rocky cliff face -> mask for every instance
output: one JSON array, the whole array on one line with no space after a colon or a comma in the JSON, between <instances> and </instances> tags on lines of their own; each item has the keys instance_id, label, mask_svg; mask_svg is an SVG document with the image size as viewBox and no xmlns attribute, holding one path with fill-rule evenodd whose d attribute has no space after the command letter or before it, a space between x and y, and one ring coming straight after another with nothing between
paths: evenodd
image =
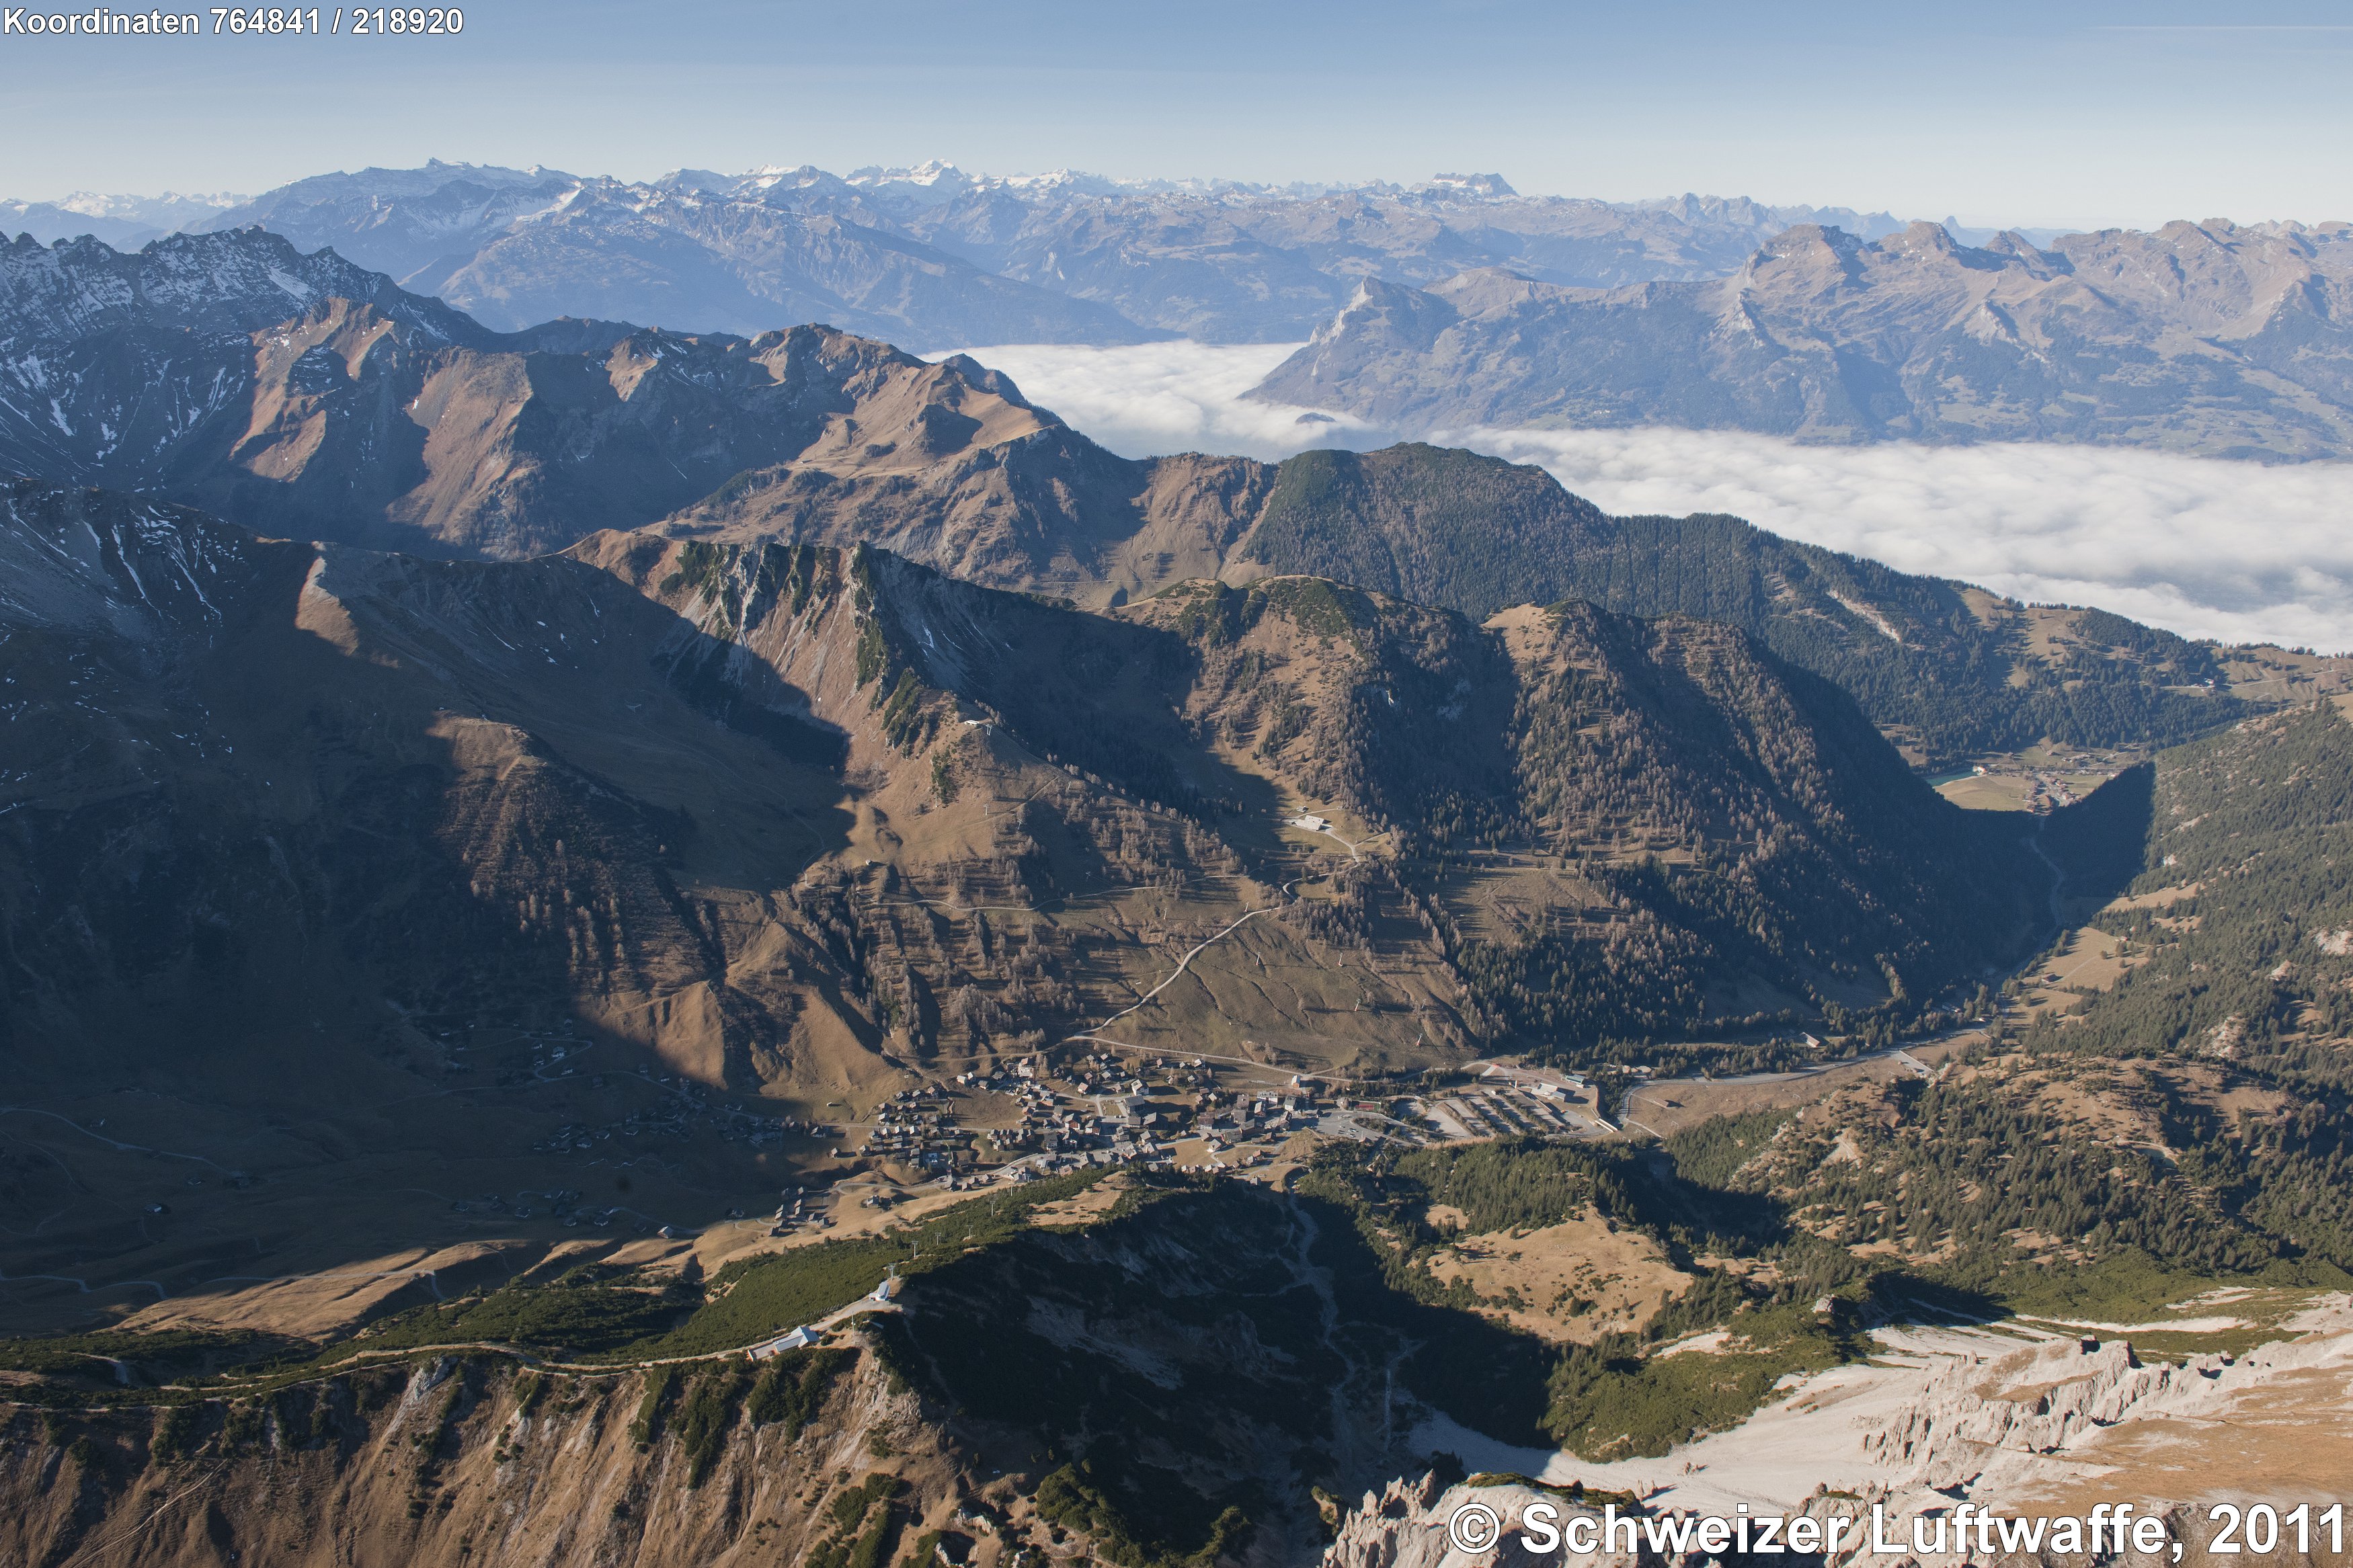
<instances>
[{"instance_id":1,"label":"rocky cliff face","mask_svg":"<svg viewBox=\"0 0 2353 1568\"><path fill-rule=\"evenodd\" d=\"M185 485L225 459L248 436L269 350L255 336L290 321L317 321L319 339L341 331L347 359L331 363L332 348L301 361L299 349L276 368L290 392L315 396L358 374L375 348L427 353L488 338L471 321L438 302L404 294L387 280L325 253L305 257L274 236L175 237L128 256L89 239L46 248L22 237L0 251L0 470L82 483L106 478L125 488L164 489Z\"/></svg>"},{"instance_id":2,"label":"rocky cliff face","mask_svg":"<svg viewBox=\"0 0 2353 1568\"><path fill-rule=\"evenodd\" d=\"M2127 1339L2055 1339L1989 1364L1949 1363L1931 1377L1920 1394L1862 1437L1862 1451L1889 1470L1893 1487L1913 1491L1974 1488L1995 1498L2032 1474L2035 1458L2097 1456L2102 1433L2150 1421L2205 1422L2225 1417L2233 1403L2259 1407L2265 1385L2295 1382L2319 1369L2345 1366L2348 1358L2344 1339L2308 1333L2230 1356L2211 1352L2174 1361L2142 1360ZM2249 1477L2214 1476L2210 1489L2223 1496L2248 1483ZM2342 1307L2312 1316L2341 1337Z\"/></svg>"},{"instance_id":3,"label":"rocky cliff face","mask_svg":"<svg viewBox=\"0 0 2353 1568\"><path fill-rule=\"evenodd\" d=\"M760 1373L713 1363L599 1376L521 1372L499 1358L447 1357L298 1383L260 1395L91 1415L14 1409L0 1425L0 1548L19 1562L60 1562L134 1548L144 1560L190 1568L236 1563L457 1565L515 1558L560 1564L846 1563L863 1543L876 1563L941 1539L965 1562L1000 1512L979 1499L991 1478L866 1355L832 1350L789 1356Z\"/></svg>"},{"instance_id":4,"label":"rocky cliff face","mask_svg":"<svg viewBox=\"0 0 2353 1568\"><path fill-rule=\"evenodd\" d=\"M1422 292L1372 279L1255 394L1280 402L1346 410L1394 427L1662 425L1751 430L1825 441L2073 440L2268 459L2342 457L2353 449L2353 228L2342 224L2235 226L2221 222L2063 237L2043 250L2011 234L1969 247L1930 223L1869 243L1837 229L1801 224L1758 247L1736 274L1720 281L1650 283L1607 291L1565 288L1498 270L1470 269Z\"/></svg>"}]
</instances>

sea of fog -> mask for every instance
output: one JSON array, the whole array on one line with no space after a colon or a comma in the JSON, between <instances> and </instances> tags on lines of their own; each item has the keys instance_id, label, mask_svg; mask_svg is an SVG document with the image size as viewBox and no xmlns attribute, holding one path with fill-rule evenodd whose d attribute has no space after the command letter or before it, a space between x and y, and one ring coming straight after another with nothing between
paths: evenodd
<instances>
[{"instance_id":1,"label":"sea of fog","mask_svg":"<svg viewBox=\"0 0 2353 1568\"><path fill-rule=\"evenodd\" d=\"M1874 558L1907 571L1959 578L2037 603L2092 604L2190 636L2353 650L2353 464L2261 465L2114 448L2042 445L1818 447L1756 435L1656 428L1560 432L1472 427L1430 437L1541 467L1611 513L1729 512L1792 538ZM1127 457L1198 450L1277 458L1313 447L1386 445L1393 437L1357 421L1244 401L1242 395L1298 344L1222 346L1181 342L1127 347L1008 345L965 351L1012 376L1026 395Z\"/></svg>"}]
</instances>

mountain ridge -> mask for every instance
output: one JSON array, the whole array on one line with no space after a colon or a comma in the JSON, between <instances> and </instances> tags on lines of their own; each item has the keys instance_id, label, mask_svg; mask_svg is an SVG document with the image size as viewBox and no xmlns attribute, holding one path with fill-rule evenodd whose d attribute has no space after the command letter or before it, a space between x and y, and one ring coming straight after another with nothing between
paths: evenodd
<instances>
[{"instance_id":1,"label":"mountain ridge","mask_svg":"<svg viewBox=\"0 0 2353 1568\"><path fill-rule=\"evenodd\" d=\"M2028 607L1779 540L1729 520L1608 519L1533 468L1411 443L1372 455L1313 451L1278 464L1194 454L1130 460L1106 451L966 355L927 363L883 343L814 325L740 340L569 319L506 335L323 250L303 258L283 237L251 229L168 240L130 258L91 241L0 250L0 469L171 496L272 531L427 554L513 559L562 549L601 529L645 529L713 543L875 544L976 582L1107 606L1196 577L1245 584L1268 571L1332 576L1482 618L1515 605L1584 596L1620 611L1729 618L1860 696L1881 725L1913 734L1922 761L1941 765L2052 736L2076 745L2172 740L2234 711L2213 655L2162 633L2070 612L2042 637Z\"/></svg>"},{"instance_id":2,"label":"mountain ridge","mask_svg":"<svg viewBox=\"0 0 2353 1568\"><path fill-rule=\"evenodd\" d=\"M847 329L936 347L1025 341L1134 342L1171 331L1223 342L1272 342L1303 335L1345 300L1352 274L1368 268L1409 283L1433 281L1470 260L1524 267L1570 283L1618 283L1640 278L1707 276L1736 266L1746 248L1793 221L1831 220L1876 232L1894 224L1886 216L1693 195L1644 204L1522 197L1497 175L1444 176L1410 187L1387 184L1273 188L1230 181L1119 181L1065 171L1039 176L977 177L944 163L833 174L813 167L758 169L738 176L685 168L649 182L437 163L414 170L371 169L295 181L207 222L217 228L261 221L311 248L324 244L510 329L550 314L613 315L696 331L760 332L788 316L819 316ZM979 296L937 287L881 314L864 313L863 282L844 289L825 279L855 277L820 256L830 246L867 255L863 267L910 279L923 268L879 261L888 247L913 245L1004 285L1066 301L1050 327L1021 327ZM846 226L830 243L810 226Z\"/></svg>"},{"instance_id":3,"label":"mountain ridge","mask_svg":"<svg viewBox=\"0 0 2353 1568\"><path fill-rule=\"evenodd\" d=\"M1140 342L1155 335L1104 308L994 275L894 227L857 221L860 216L712 201L695 189L579 178L554 170L431 166L316 176L277 189L206 222L210 230L261 226L311 249L335 247L413 289L440 296L495 327L516 331L554 316L614 315L700 331L754 335L796 321L823 319L863 333L945 349L977 341Z\"/></svg>"},{"instance_id":4,"label":"mountain ridge","mask_svg":"<svg viewBox=\"0 0 2353 1568\"><path fill-rule=\"evenodd\" d=\"M1794 227L1757 248L1736 274L1712 282L1652 282L1610 290L1565 289L1496 268L1465 270L1425 290L1367 278L1345 307L1248 395L1358 415L1390 427L1424 430L1450 426L1736 428L1828 442L2038 440L2137 446L2235 458L2303 460L2353 453L2353 225L2216 223L2061 237L2045 250L2007 233L1972 248L1926 222L1873 242L1814 225Z\"/></svg>"},{"instance_id":5,"label":"mountain ridge","mask_svg":"<svg viewBox=\"0 0 2353 1568\"><path fill-rule=\"evenodd\" d=\"M473 961L385 971L385 984L463 987L520 963L574 976L543 999L635 1017L647 987L739 995L747 1019L799 1016L798 983L723 974L686 887L786 887L870 844L899 878L994 876L1033 903L1121 876L1085 838L1008 854L1001 839L1049 836L957 806L954 796L1043 776L1064 810L1108 813L1146 857L1259 887L1245 860L1282 855L1261 818L1281 796L1323 802L1428 847L1539 834L1601 868L1637 853L1608 821L1648 821L1695 782L1643 783L1641 805L1533 805L1535 712L1568 699L1524 696L1579 668L1623 671L1576 700L1652 727L1630 755L1694 751L1693 778L1757 767L1758 735L1820 729L1860 784L1767 784L1755 804L1636 834L1633 843L1692 853L1694 877L1747 837L1843 839L1820 802L1861 790L1936 823L1876 840L1929 842L1979 826L1912 779L1842 694L1788 670L1733 629L1563 606L1523 652L1493 627L1310 577L1196 586L1101 616L963 583L881 552L771 543L738 548L607 532L562 555L485 566L261 539L197 512L19 481L8 496L16 732L26 759L11 808L23 824L148 813L164 842L211 840L194 802L310 866L280 891L221 872L280 912L251 926L343 921L374 900L331 894L343 857L357 878L431 876L330 831L340 815L427 811L402 838L465 865L466 898L522 900L523 920ZM84 931L169 931L162 882L132 924L129 886L58 871L14 885L43 910L59 896L85 898ZM731 784L765 756L774 776L725 805L658 760L683 747ZM1704 739L1692 714L1779 702L1743 742ZM610 846L586 861L545 849L538 817ZM371 795L378 776L447 780L408 801ZM603 867L650 878L638 892L588 890ZM202 918L186 914L163 951L201 950ZM40 973L107 973L100 950ZM1754 958L1803 990L1803 973L1760 948ZM1803 961L1852 973L1854 938L1837 938L1844 956ZM929 849L893 848L923 816ZM928 1035L929 1004L892 1026ZM1932 874L1959 888L1971 875L1957 861ZM44 922L19 910L18 950Z\"/></svg>"}]
</instances>

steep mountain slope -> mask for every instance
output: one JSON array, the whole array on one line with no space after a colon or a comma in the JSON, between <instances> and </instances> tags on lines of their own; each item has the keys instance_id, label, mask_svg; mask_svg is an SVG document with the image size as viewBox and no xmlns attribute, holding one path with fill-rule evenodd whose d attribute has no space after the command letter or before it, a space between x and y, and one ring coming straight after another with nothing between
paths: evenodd
<instances>
[{"instance_id":1,"label":"steep mountain slope","mask_svg":"<svg viewBox=\"0 0 2353 1568\"><path fill-rule=\"evenodd\" d=\"M1369 456L1312 452L1282 465L1192 455L1137 461L1114 457L1026 400L1008 380L960 356L930 365L882 344L812 326L742 341L570 321L502 335L322 251L303 258L273 236L248 231L172 239L130 258L89 242L53 249L21 244L0 255L0 466L51 479L150 490L209 507L269 531L427 553L513 557L558 549L597 529L645 526L710 542L872 543L976 582L1105 605L1191 578L1281 572L1330 576L1482 616L1513 605L1577 596L1637 614L1689 613L1737 623L1860 696L1874 718L1937 763L2050 737L2086 744L2174 740L2227 714L2205 694L2221 674L2202 649L2106 616L2056 628L2073 652L2027 634L2024 607L1777 540L1730 520L1607 520L1537 470L1417 445Z\"/></svg>"},{"instance_id":2,"label":"steep mountain slope","mask_svg":"<svg viewBox=\"0 0 2353 1568\"><path fill-rule=\"evenodd\" d=\"M2039 870L2008 819L1958 813L1910 776L1848 700L1718 626L1629 622L1577 605L1492 626L1309 578L1201 585L1101 616L960 583L882 552L600 533L566 554L511 564L439 562L259 538L195 512L21 481L6 493L0 656L10 753L0 817L0 1042L23 1095L130 1148L162 1145L269 1178L288 1246L396 1249L448 1201L438 1167L481 1169L486 1188L578 1186L566 1129L613 1122L651 1074L809 1118L1121 1020L1113 1042L1371 1074L1419 1069L1507 1039L1582 1058L1637 1039L1812 1016L1827 1005L1907 1019L2010 954L2042 907ZM89 1205L56 1169L27 1166L21 1201L74 1214L10 1255L5 1273L175 1280L226 1262L210 1229ZM774 1184L756 1148L717 1138L641 1179L640 1213L703 1213ZM318 1231L327 1190L365 1175L371 1219ZM1331 833L1284 825L1306 807L1335 819Z\"/></svg>"},{"instance_id":3,"label":"steep mountain slope","mask_svg":"<svg viewBox=\"0 0 2353 1568\"><path fill-rule=\"evenodd\" d=\"M2337 703L2320 703L2252 720L2205 741L2162 753L2140 777L2119 780L2105 813L2085 815L2086 828L2060 847L2083 895L2116 898L2098 913L2097 925L2128 942L2133 960L2115 986L2027 1036L2028 1044L2065 1052L2210 1064L2227 1079L2327 1100L2339 1122L2348 1102L2348 1041L2353 1031L2345 978L2353 972L2353 891L2343 870L2353 824L2353 725ZM2221 1115L2186 1132L2233 1131L2242 1142L2237 1177L2258 1185L2285 1177L2308 1184L2342 1164L2337 1151L2353 1129L2241 1125ZM2249 1218L2320 1252L2353 1263L2353 1240L2336 1214L2285 1201Z\"/></svg>"},{"instance_id":4,"label":"steep mountain slope","mask_svg":"<svg viewBox=\"0 0 2353 1568\"><path fill-rule=\"evenodd\" d=\"M1492 1028L1550 1039L1563 1054L1581 1058L1626 1037L1685 1033L1705 1018L1725 1027L1848 996L1922 1000L1990 963L2036 923L2020 845L2003 826L1946 809L1836 689L1779 664L1736 630L1682 619L1632 622L1577 604L1511 612L1475 630L1462 618L1311 579L1269 578L1248 588L1184 587L1118 614L1170 627L1202 651L1185 713L1224 755L1267 771L1306 801L1340 807L1344 834L1391 835L1395 858L1356 859L1320 921L1366 938L1380 928L1391 885L1452 959Z\"/></svg>"},{"instance_id":5,"label":"steep mountain slope","mask_svg":"<svg viewBox=\"0 0 2353 1568\"><path fill-rule=\"evenodd\" d=\"M757 1380L715 1363L678 1376L565 1377L514 1369L487 1358L445 1357L301 1380L258 1396L127 1409L76 1423L59 1488L39 1415L11 1413L9 1551L22 1557L69 1556L134 1532L156 1562L194 1566L245 1557L295 1563L467 1563L486 1549L566 1563L776 1561L841 1563L864 1533L909 1547L973 1500L962 1454L944 1444L871 1356L836 1350L791 1356ZM716 1407L727 1416L723 1436L702 1430ZM892 1462L878 1465L868 1443L898 1447Z\"/></svg>"},{"instance_id":6,"label":"steep mountain slope","mask_svg":"<svg viewBox=\"0 0 2353 1568\"><path fill-rule=\"evenodd\" d=\"M992 447L975 442L914 471L903 449L867 458L849 442L814 447L786 466L736 476L723 491L660 523L679 536L744 542L774 537L874 543L979 582L1043 591L1096 605L1126 602L1194 577L1245 584L1269 572L1324 576L1482 618L1512 605L1581 597L1622 614L1691 616L1740 625L1783 657L1842 686L1923 764L1935 769L2051 739L2068 745L2160 744L2191 736L2241 710L2216 650L2093 608L2033 608L1959 583L1911 576L1868 561L1782 539L1732 517L1609 518L1536 468L1414 443L1367 454L1317 450L1275 464L1191 455L1137 461L1117 458L1057 424Z\"/></svg>"},{"instance_id":7,"label":"steep mountain slope","mask_svg":"<svg viewBox=\"0 0 2353 1568\"><path fill-rule=\"evenodd\" d=\"M2157 1301L2189 1300L2189 1279L2343 1287L2353 1260L2347 1200L2353 1186L2349 978L2353 973L2353 890L2345 871L2353 824L2353 724L2331 703L2258 718L2159 757L2050 821L2044 842L2069 872L2064 889L2119 962L2031 1015L2019 1007L1928 1079L1850 1082L1792 1114L1786 1106L1677 1134L1694 1171L1713 1164L1715 1183L1770 1201L1792 1253L1827 1243L1854 1258L1877 1254L1958 1288L2083 1311L2104 1292Z\"/></svg>"},{"instance_id":8,"label":"steep mountain slope","mask_svg":"<svg viewBox=\"0 0 2353 1568\"><path fill-rule=\"evenodd\" d=\"M1187 578L1214 576L1260 508L1275 469L1252 459L1189 454L1144 460L1120 458L1024 400L1010 381L958 355L935 371L914 369L875 390L854 383L844 389L859 400L789 462L740 472L711 495L655 524L674 536L746 544L780 538L848 545L868 542L977 583L1041 592L1103 607Z\"/></svg>"},{"instance_id":9,"label":"steep mountain slope","mask_svg":"<svg viewBox=\"0 0 2353 1568\"><path fill-rule=\"evenodd\" d=\"M972 977L1035 999L999 1026L1013 1034L1080 1005L1039 943L1072 954L1068 937L1038 937L1011 969L1001 948L944 949L934 920L905 915L906 880L1032 905L1050 889L1129 881L1207 859L1226 900L1262 898L1220 846L1167 812L1142 812L1039 760L990 725L960 726L947 648L1035 616L1082 638L1097 622L874 558L806 548L734 552L605 534L574 555L493 568L263 541L206 518L105 495L19 485L10 497L8 616L14 768L11 1036L54 1044L109 1018L126 1047L159 1027L229 1029L187 1019L203 997L262 988L259 1016L327 1006L364 1016L377 994L433 1014L575 1014L740 1089L891 1072L884 1050L930 1053L939 1037L934 987L896 973L918 948L943 964L941 999ZM1124 773L1157 779L1183 762L1183 729L1141 706L1116 759ZM1037 819L1070 813L1079 835L1041 848L993 795L1044 796ZM1098 814L1137 852L1123 873L1082 829ZM876 858L895 868L878 878L849 873Z\"/></svg>"},{"instance_id":10,"label":"steep mountain slope","mask_svg":"<svg viewBox=\"0 0 2353 1568\"><path fill-rule=\"evenodd\" d=\"M599 1190L650 1224L712 1220L827 1153L810 1131L834 1099L862 1106L1119 1011L1168 975L1168 941L1282 902L1209 826L1046 761L997 722L961 723L958 699L923 681L915 654L956 628L898 601L880 558L785 548L738 555L645 537L604 536L583 555L483 566L263 541L198 515L102 494L19 484L8 491L0 680L11 742L0 816L0 1046L17 1100L63 1129L111 1128L65 1163L7 1159L9 1199L55 1217L38 1237L12 1239L1 1273L100 1305L193 1289L225 1274L349 1269L422 1247L457 1268L481 1241L459 1194ZM1442 956L1400 943L1383 966L1417 1013L1345 1014L1314 935L1269 919L1218 956L1257 975L1264 1001L1245 1025L1322 1061L1445 1060L1469 1047ZM1089 618L915 574L992 638L997 616ZM618 1135L677 1122L710 1136L594 1159L583 1128ZM1181 751L1182 727L1145 707L1086 731ZM1314 876L1313 858L1266 846L1269 875ZM1167 752L1107 759L1158 787Z\"/></svg>"},{"instance_id":11,"label":"steep mountain slope","mask_svg":"<svg viewBox=\"0 0 2353 1568\"><path fill-rule=\"evenodd\" d=\"M369 170L310 178L266 194L201 226L217 232L258 224L309 250L329 247L464 309L492 327L514 331L559 315L622 317L692 331L753 335L805 321L820 321L925 349L989 342L1136 342L1154 337L1113 310L996 275L888 226L760 204L712 200L694 189L579 178L554 171L432 164L417 170Z\"/></svg>"},{"instance_id":12,"label":"steep mountain slope","mask_svg":"<svg viewBox=\"0 0 2353 1568\"><path fill-rule=\"evenodd\" d=\"M1231 551L1229 576L1261 570L1320 573L1483 616L1515 604L1578 597L1623 614L1689 616L1741 626L1788 660L1838 683L1932 768L2050 738L2077 746L2180 740L2239 712L2214 650L2097 610L2036 611L1965 584L1902 574L1866 560L1778 538L1735 518L1611 518L1563 489L1544 471L1456 450L1407 445L1375 453L1311 452L1282 463L1254 525Z\"/></svg>"},{"instance_id":13,"label":"steep mountain slope","mask_svg":"<svg viewBox=\"0 0 2353 1568\"><path fill-rule=\"evenodd\" d=\"M933 474L960 456L985 468L1007 444L1050 430L1066 444L1076 439L1000 378L963 359L935 368L881 343L809 326L755 338L691 337L608 323L563 320L519 334L493 334L439 301L407 293L324 250L302 257L275 235L247 230L166 240L130 257L88 241L51 249L20 242L0 257L0 470L166 493L272 531L435 553L521 556L560 548L599 528L637 526L709 496L733 475L802 457L900 490L910 473L953 489L957 476ZM1056 545L1029 542L1042 564Z\"/></svg>"},{"instance_id":14,"label":"steep mountain slope","mask_svg":"<svg viewBox=\"0 0 2353 1568\"><path fill-rule=\"evenodd\" d=\"M2010 234L1973 249L1927 223L1873 243L1820 226L1799 226L1759 247L1737 273L1718 282L1668 282L1600 290L1565 288L1494 269L1470 269L1424 292L1367 279L1344 310L1257 389L1273 401L1343 409L1404 429L1467 425L1741 428L1828 441L2079 440L2275 460L2353 455L2353 226L2217 222L2063 237L2043 251Z\"/></svg>"},{"instance_id":15,"label":"steep mountain slope","mask_svg":"<svg viewBox=\"0 0 2353 1568\"><path fill-rule=\"evenodd\" d=\"M178 237L128 257L90 239L47 248L22 238L0 251L0 347L7 364L0 378L0 469L65 479L109 479L126 488L161 488L227 455L251 429L258 353L253 335L311 314L364 323L351 349L361 363L381 335L394 333L393 352L413 343L419 351L481 342L487 336L467 318L438 301L403 294L380 276L351 266L328 252L303 258L281 241L255 237L201 240ZM279 367L314 395L328 389L326 353L308 364Z\"/></svg>"}]
</instances>

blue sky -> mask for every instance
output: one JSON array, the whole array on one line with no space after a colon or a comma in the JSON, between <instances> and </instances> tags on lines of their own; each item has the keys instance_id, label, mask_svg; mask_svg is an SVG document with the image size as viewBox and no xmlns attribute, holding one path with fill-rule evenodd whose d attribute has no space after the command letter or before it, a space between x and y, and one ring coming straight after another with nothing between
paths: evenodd
<instances>
[{"instance_id":1,"label":"blue sky","mask_svg":"<svg viewBox=\"0 0 2353 1568\"><path fill-rule=\"evenodd\" d=\"M445 158L647 176L673 167L812 163L833 169L940 157L992 173L1074 166L1119 174L1416 180L1438 170L1500 171L1524 191L1633 198L1694 191L2021 225L2148 225L2174 216L2353 218L2353 11L2303 0L2138 4L1545 4L1524 0L1124 3L1036 0L621 4L614 0L474 0L456 38L0 38L0 89L16 130L0 161L0 195L49 198L71 190L258 189L312 172Z\"/></svg>"}]
</instances>

